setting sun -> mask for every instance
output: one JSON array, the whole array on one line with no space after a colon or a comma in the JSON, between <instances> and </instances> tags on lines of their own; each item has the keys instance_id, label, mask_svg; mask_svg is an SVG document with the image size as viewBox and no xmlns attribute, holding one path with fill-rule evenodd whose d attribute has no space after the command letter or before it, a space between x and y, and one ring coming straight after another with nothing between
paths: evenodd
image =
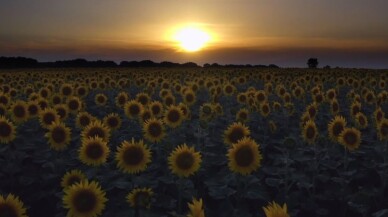
<instances>
[{"instance_id":1,"label":"setting sun","mask_svg":"<svg viewBox=\"0 0 388 217\"><path fill-rule=\"evenodd\" d=\"M184 50L188 52L193 52L201 50L206 44L210 39L210 36L204 31L197 28L191 27L188 27L178 30L174 37L174 39L178 42L180 47Z\"/></svg>"}]
</instances>

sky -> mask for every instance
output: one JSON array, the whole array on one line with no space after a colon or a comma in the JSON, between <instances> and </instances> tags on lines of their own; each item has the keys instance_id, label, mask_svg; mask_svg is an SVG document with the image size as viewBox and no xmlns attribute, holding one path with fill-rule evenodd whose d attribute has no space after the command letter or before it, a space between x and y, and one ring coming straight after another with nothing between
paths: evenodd
<instances>
[{"instance_id":1,"label":"sky","mask_svg":"<svg viewBox=\"0 0 388 217\"><path fill-rule=\"evenodd\" d=\"M80 58L91 60L103 59L116 61L149 59L157 62L168 61L184 63L190 61L200 64L216 62L222 64L274 64L284 67L306 67L307 58L317 57L321 66L359 67L368 68L388 68L388 0L382 0L193 0L189 1L175 0L144 0L140 1L124 0L35 0L31 1L21 0L0 0L0 56L22 56L34 58L40 61L49 61ZM208 33L212 38L201 51L184 53L173 39L174 32L186 26L193 26Z\"/></svg>"}]
</instances>

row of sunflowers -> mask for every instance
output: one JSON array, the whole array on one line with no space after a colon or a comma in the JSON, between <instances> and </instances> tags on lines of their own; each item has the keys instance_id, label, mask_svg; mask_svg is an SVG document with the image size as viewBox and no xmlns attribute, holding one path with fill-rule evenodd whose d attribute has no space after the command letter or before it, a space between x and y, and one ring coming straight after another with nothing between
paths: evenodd
<instances>
[{"instance_id":1,"label":"row of sunflowers","mask_svg":"<svg viewBox=\"0 0 388 217\"><path fill-rule=\"evenodd\" d=\"M72 216L76 217L117 216L261 216L271 217L304 216L381 216L387 213L388 187L388 120L385 114L388 110L387 71L342 69L322 70L284 69L155 69L39 69L2 71L0 75L0 216Z\"/></svg>"}]
</instances>

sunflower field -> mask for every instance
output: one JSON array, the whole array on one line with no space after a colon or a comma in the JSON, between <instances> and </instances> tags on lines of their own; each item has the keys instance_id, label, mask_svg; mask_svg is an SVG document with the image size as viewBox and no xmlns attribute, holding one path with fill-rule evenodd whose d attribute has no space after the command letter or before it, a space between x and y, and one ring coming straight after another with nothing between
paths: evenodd
<instances>
[{"instance_id":1,"label":"sunflower field","mask_svg":"<svg viewBox=\"0 0 388 217\"><path fill-rule=\"evenodd\" d=\"M89 69L71 69L0 70L0 217L50 216L61 217L133 216L138 217L241 217L370 216L379 217L388 216L388 78L388 71L360 69L287 69L178 68Z\"/></svg>"}]
</instances>

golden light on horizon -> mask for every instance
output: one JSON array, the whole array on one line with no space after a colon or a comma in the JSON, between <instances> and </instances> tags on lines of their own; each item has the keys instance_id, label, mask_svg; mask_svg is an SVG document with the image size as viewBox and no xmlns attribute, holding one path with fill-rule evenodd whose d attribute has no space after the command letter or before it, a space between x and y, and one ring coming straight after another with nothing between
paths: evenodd
<instances>
[{"instance_id":1,"label":"golden light on horizon","mask_svg":"<svg viewBox=\"0 0 388 217\"><path fill-rule=\"evenodd\" d=\"M210 34L209 34L205 31L199 28L190 26L188 27L184 27L178 30L173 36L174 41L178 42L180 48L187 52L193 52L198 51L205 47L210 40L211 38Z\"/></svg>"}]
</instances>

